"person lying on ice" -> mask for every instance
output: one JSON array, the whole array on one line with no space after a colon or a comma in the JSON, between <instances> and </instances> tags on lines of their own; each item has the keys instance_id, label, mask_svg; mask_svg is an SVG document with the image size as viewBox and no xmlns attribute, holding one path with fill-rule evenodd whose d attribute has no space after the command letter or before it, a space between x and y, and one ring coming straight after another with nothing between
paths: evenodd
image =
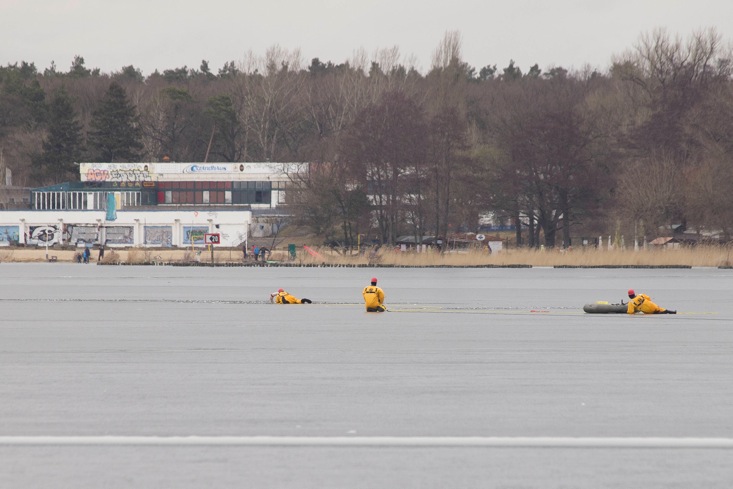
<instances>
[{"instance_id":1,"label":"person lying on ice","mask_svg":"<svg viewBox=\"0 0 733 489\"><path fill-rule=\"evenodd\" d=\"M641 312L645 314L676 314L676 311L663 308L654 303L648 295L644 294L639 294L637 295L633 289L628 289L628 297L631 299L628 303L627 314L633 314L637 312Z\"/></svg>"},{"instance_id":2,"label":"person lying on ice","mask_svg":"<svg viewBox=\"0 0 733 489\"><path fill-rule=\"evenodd\" d=\"M309 304L313 302L309 299L305 298L299 299L291 295L287 292L284 289L280 288L277 293L272 293L270 296L270 301L279 304Z\"/></svg>"}]
</instances>

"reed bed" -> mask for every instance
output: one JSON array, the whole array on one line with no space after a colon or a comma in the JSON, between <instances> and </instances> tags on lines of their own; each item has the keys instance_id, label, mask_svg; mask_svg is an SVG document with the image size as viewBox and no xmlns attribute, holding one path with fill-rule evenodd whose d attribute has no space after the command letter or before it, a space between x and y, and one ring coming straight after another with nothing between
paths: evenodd
<instances>
[{"instance_id":1,"label":"reed bed","mask_svg":"<svg viewBox=\"0 0 733 489\"><path fill-rule=\"evenodd\" d=\"M269 264L316 266L394 266L417 267L476 267L487 266L508 267L512 266L535 267L642 267L646 266L669 267L733 267L733 246L699 246L690 247L633 250L617 248L612 250L598 249L581 249L566 251L555 250L511 249L489 254L485 251L472 250L468 251L440 253L430 251L425 253L405 252L384 249L376 253L352 254L340 254L328 248L316 249L317 257L298 249L296 260L291 260L286 250L273 250ZM207 251L196 253L188 249L126 249L114 250L108 249L102 261L106 264L211 264L211 254ZM19 249L8 249L0 251L0 262L46 262L45 249ZM214 256L214 263L237 265L242 263L242 254L236 250L216 249ZM75 250L50 250L48 255L53 261L66 262L74 261ZM97 250L92 253L91 261L97 263ZM249 258L246 265L260 265Z\"/></svg>"},{"instance_id":2,"label":"reed bed","mask_svg":"<svg viewBox=\"0 0 733 489\"><path fill-rule=\"evenodd\" d=\"M585 249L565 251L557 250L511 249L489 254L485 251L450 252L441 254L436 252L419 253L409 252L384 251L371 255L340 255L326 251L320 252L322 258L306 255L297 260L305 264L369 265L406 266L451 266L462 267L477 266L595 267L679 266L702 267L732 266L733 256L730 247L717 246L688 247L655 249L651 248L638 250L617 248L612 250L594 249Z\"/></svg>"}]
</instances>

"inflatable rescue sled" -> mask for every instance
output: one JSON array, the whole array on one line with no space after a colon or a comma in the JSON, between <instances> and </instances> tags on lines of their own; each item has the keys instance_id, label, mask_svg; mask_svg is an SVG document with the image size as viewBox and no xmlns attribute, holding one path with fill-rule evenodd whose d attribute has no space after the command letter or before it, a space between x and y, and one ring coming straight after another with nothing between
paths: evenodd
<instances>
[{"instance_id":1,"label":"inflatable rescue sled","mask_svg":"<svg viewBox=\"0 0 733 489\"><path fill-rule=\"evenodd\" d=\"M605 314L611 314L615 313L619 314L623 314L627 313L628 304L611 304L607 302L603 301L599 301L591 304L585 304L583 307L584 312L588 313Z\"/></svg>"}]
</instances>

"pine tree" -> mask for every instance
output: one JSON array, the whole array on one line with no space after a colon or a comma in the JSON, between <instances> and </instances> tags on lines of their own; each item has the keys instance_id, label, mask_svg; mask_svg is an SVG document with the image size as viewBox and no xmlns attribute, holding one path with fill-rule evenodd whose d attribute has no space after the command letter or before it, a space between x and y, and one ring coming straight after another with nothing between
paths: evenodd
<instances>
[{"instance_id":1,"label":"pine tree","mask_svg":"<svg viewBox=\"0 0 733 489\"><path fill-rule=\"evenodd\" d=\"M140 153L143 149L141 128L136 108L128 99L124 88L116 82L112 82L98 109L94 111L89 136L89 143L93 150L93 155L99 162L113 162L140 161Z\"/></svg>"},{"instance_id":2,"label":"pine tree","mask_svg":"<svg viewBox=\"0 0 733 489\"><path fill-rule=\"evenodd\" d=\"M54 94L48 109L48 136L43 142L43 152L33 159L34 173L37 180L42 182L57 183L77 178L78 172L74 164L80 160L84 149L82 127L77 118L71 99L63 87Z\"/></svg>"}]
</instances>

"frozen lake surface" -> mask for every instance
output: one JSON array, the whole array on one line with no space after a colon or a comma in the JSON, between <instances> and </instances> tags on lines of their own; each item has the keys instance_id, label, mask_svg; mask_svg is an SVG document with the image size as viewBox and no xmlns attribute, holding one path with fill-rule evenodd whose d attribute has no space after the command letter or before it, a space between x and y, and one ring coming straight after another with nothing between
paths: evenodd
<instances>
[{"instance_id":1,"label":"frozen lake surface","mask_svg":"<svg viewBox=\"0 0 733 489\"><path fill-rule=\"evenodd\" d=\"M733 270L708 269L465 269L121 267L69 264L0 264L0 488L141 488L262 487L293 488L480 488L697 487L729 489L733 480ZM629 287L648 294L661 306L679 310L678 316L584 315L582 305L599 300L619 302ZM360 290L377 275L391 313L365 314ZM269 293L280 288L315 301L312 305L282 306L269 304ZM511 446L518 436L528 441L523 446ZM711 446L711 439L719 439L728 448Z\"/></svg>"}]
</instances>

